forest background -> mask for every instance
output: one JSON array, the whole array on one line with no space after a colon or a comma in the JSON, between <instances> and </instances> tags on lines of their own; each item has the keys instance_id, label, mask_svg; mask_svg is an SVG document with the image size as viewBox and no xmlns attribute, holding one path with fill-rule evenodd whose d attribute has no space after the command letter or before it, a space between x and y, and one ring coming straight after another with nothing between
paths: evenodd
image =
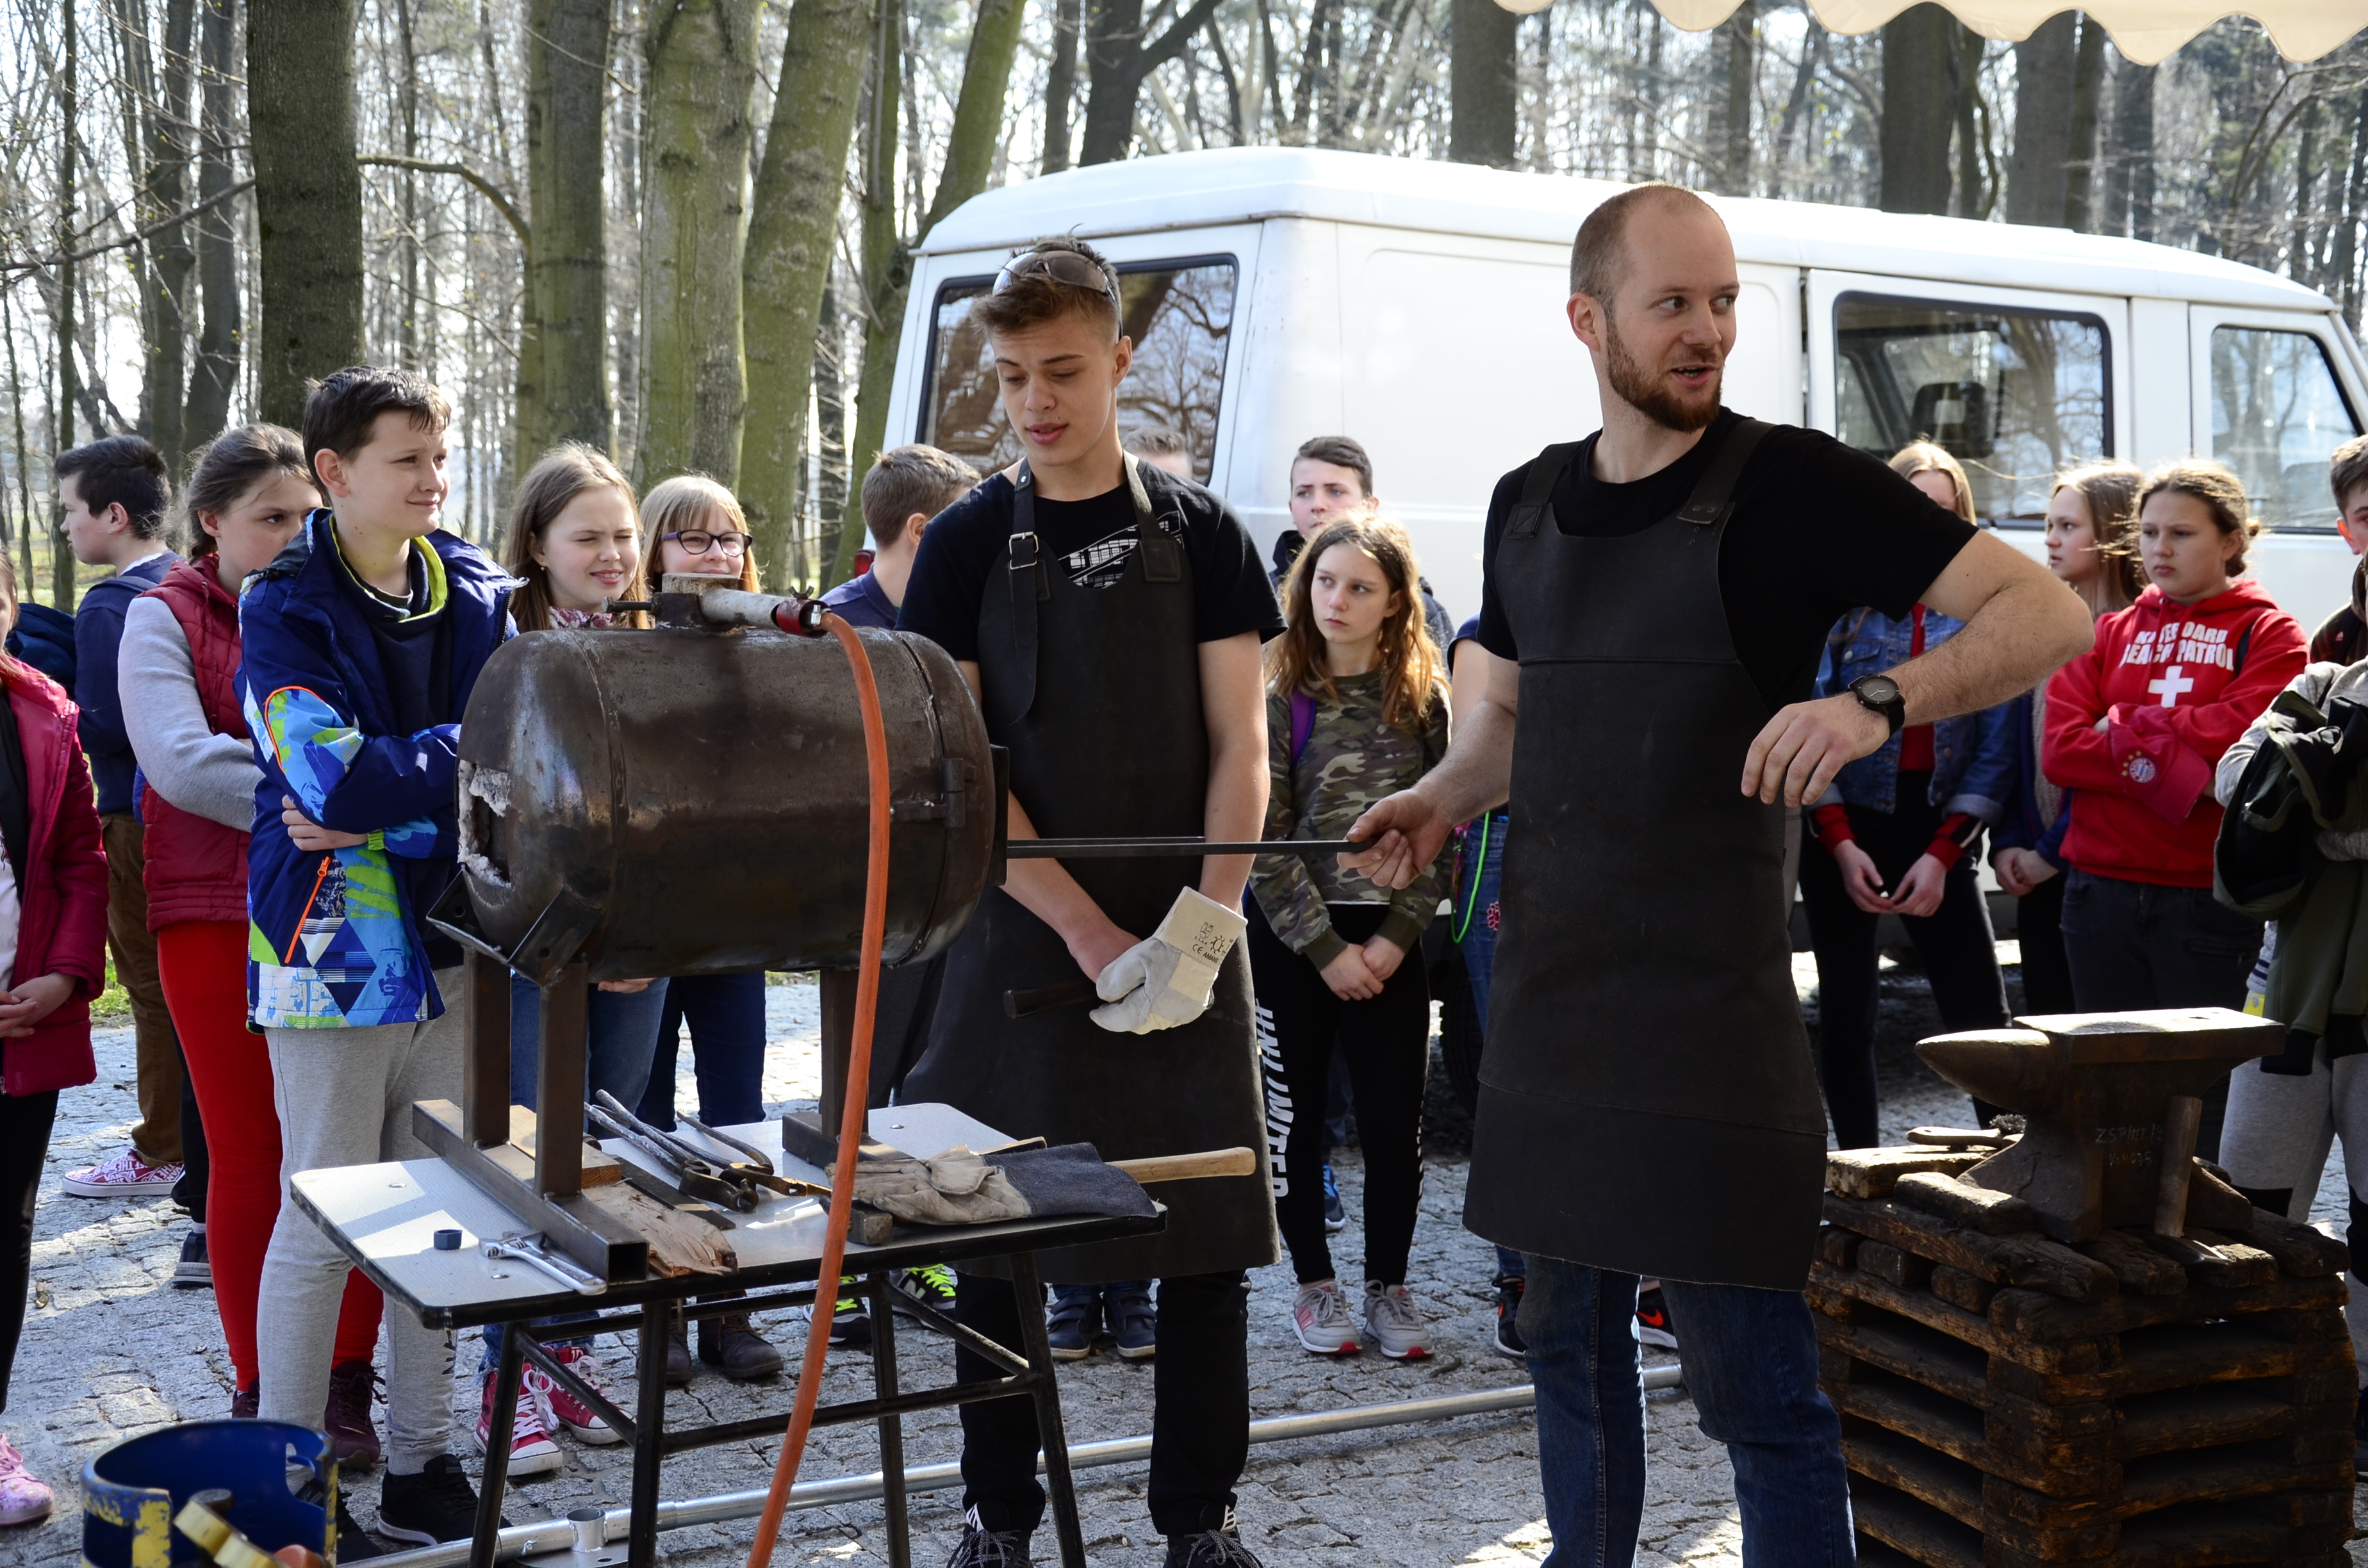
<instances>
[{"instance_id":1,"label":"forest background","mask_svg":"<svg viewBox=\"0 0 2368 1568\"><path fill-rule=\"evenodd\" d=\"M1712 33L1679 32L1643 0L1565 0L1523 17L1484 0L5 0L0 106L0 519L29 595L72 606L76 569L57 536L49 455L97 435L139 430L180 465L227 423L299 420L306 377L364 359L418 367L452 397L454 491L446 525L497 546L517 476L553 441L579 438L613 452L639 485L699 470L741 493L770 587L839 579L862 539L850 483L881 446L913 244L980 190L1077 165L1237 144L1308 145L2123 234L2229 256L2323 289L2359 325L2368 219L2368 34L2310 63L2285 62L2256 23L2227 18L2152 68L2129 62L2082 13L2061 12L2021 44L1987 41L1930 3L1862 37L1827 32L1803 6L1751 0Z\"/></svg>"}]
</instances>

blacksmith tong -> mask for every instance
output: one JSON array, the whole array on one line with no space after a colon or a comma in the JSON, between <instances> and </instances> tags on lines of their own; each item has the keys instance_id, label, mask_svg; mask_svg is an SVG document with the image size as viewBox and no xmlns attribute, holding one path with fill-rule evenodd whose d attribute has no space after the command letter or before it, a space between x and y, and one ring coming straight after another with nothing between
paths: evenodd
<instances>
[{"instance_id":1,"label":"blacksmith tong","mask_svg":"<svg viewBox=\"0 0 2368 1568\"><path fill-rule=\"evenodd\" d=\"M791 1196L829 1198L827 1187L779 1176L768 1158L758 1150L686 1117L679 1119L713 1143L705 1151L676 1135L642 1120L607 1091L599 1091L585 1112L610 1135L625 1140L658 1164L670 1182L683 1194L744 1213L755 1210L761 1199L760 1187ZM715 1159L714 1148L728 1148L743 1158Z\"/></svg>"}]
</instances>

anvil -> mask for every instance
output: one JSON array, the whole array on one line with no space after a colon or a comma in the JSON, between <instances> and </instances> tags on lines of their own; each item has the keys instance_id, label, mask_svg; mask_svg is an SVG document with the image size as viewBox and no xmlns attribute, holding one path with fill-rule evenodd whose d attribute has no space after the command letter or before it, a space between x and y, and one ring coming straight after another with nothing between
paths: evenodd
<instances>
[{"instance_id":1,"label":"anvil","mask_svg":"<svg viewBox=\"0 0 2368 1568\"><path fill-rule=\"evenodd\" d=\"M2107 1228L2153 1224L2167 1196L2164 1169L2170 1168L2180 1210L2193 1152L2196 1098L2238 1064L2283 1048L2283 1026L2226 1008L2195 1008L2017 1017L2014 1028L1941 1035L1919 1042L1918 1055L1950 1084L2025 1118L2025 1131L2016 1142L1959 1176L1960 1181L2021 1198L2038 1210L2041 1230L2064 1242L2091 1241Z\"/></svg>"}]
</instances>

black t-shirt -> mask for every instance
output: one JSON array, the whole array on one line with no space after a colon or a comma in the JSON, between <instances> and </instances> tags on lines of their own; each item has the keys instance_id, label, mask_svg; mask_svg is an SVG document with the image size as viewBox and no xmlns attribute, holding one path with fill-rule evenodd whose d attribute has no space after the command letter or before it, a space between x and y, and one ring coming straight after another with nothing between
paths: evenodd
<instances>
[{"instance_id":1,"label":"black t-shirt","mask_svg":"<svg viewBox=\"0 0 2368 1568\"><path fill-rule=\"evenodd\" d=\"M931 639L958 660L977 661L980 606L1013 527L1014 486L997 472L929 522L915 560L896 627ZM1195 590L1195 639L1204 643L1256 631L1263 641L1279 634L1285 626L1252 539L1230 507L1209 491L1145 464L1141 471L1157 526L1184 543ZM1080 502L1034 501L1034 527L1045 562L1081 586L1109 586L1121 576L1136 547L1135 517L1129 488L1122 483L1111 492Z\"/></svg>"},{"instance_id":2,"label":"black t-shirt","mask_svg":"<svg viewBox=\"0 0 2368 1568\"><path fill-rule=\"evenodd\" d=\"M1720 585L1736 655L1771 708L1809 697L1827 632L1840 618L1860 605L1904 617L1977 530L1874 458L1817 431L1778 425L1764 437L1738 478L1718 561ZM1554 519L1565 536L1614 537L1641 531L1682 507L1725 436L1742 417L1725 410L1688 454L1664 470L1629 484L1607 483L1590 472L1594 437L1574 456L1554 496ZM1526 466L1503 476L1491 497L1484 541L1484 590L1477 640L1496 657L1518 660L1518 649L1498 594L1495 567L1497 546L1526 478Z\"/></svg>"}]
</instances>

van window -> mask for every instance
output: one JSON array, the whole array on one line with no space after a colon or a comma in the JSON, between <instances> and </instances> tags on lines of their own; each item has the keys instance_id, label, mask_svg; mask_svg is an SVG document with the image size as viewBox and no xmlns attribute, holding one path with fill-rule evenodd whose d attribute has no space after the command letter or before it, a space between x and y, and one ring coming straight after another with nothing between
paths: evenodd
<instances>
[{"instance_id":1,"label":"van window","mask_svg":"<svg viewBox=\"0 0 2368 1568\"><path fill-rule=\"evenodd\" d=\"M2110 365L2106 324L2095 315L1844 293L1836 302L1837 423L1839 439L1885 460L1916 438L1934 440L1961 460L1972 483L1976 516L1990 521L2043 518L2056 472L2112 453Z\"/></svg>"},{"instance_id":2,"label":"van window","mask_svg":"<svg viewBox=\"0 0 2368 1568\"><path fill-rule=\"evenodd\" d=\"M2328 482L2328 460L2335 448L2359 433L2359 426L2341 394L2318 338L2305 332L2219 325L2212 332L2211 397L2214 456L2237 473L2258 515L2269 527L2331 531L2337 514Z\"/></svg>"},{"instance_id":3,"label":"van window","mask_svg":"<svg viewBox=\"0 0 2368 1568\"><path fill-rule=\"evenodd\" d=\"M1211 475L1237 278L1234 256L1119 264L1123 333L1134 343L1133 362L1117 394L1122 430L1165 426L1186 435L1197 476L1205 483ZM939 288L933 315L928 381L923 390L921 423L916 438L962 457L984 472L1009 465L1022 453L1000 409L996 377L985 333L971 317L971 304L992 287L991 276L950 280Z\"/></svg>"}]
</instances>

